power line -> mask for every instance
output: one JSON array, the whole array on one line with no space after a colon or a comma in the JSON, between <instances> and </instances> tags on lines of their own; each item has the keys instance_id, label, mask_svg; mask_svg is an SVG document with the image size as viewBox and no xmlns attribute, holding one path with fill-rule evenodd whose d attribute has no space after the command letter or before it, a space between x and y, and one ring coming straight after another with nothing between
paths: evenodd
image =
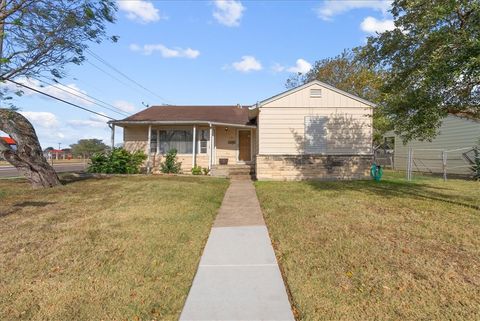
<instances>
[{"instance_id":1,"label":"power line","mask_svg":"<svg viewBox=\"0 0 480 321\"><path fill-rule=\"evenodd\" d=\"M65 87L70 89L68 90L67 90L54 84L48 82L34 77L31 77L43 83L58 89L76 97L77 97L86 101L94 104L123 116L128 116L130 115L126 113L120 109L101 100L80 91L73 88L67 86L61 83L56 80L54 81ZM94 100L92 100L85 98L84 96L94 99ZM71 91L73 91L79 93L79 94L72 93ZM94 101L95 100L100 102L101 103L98 103ZM110 106L112 107L107 107Z\"/></svg>"},{"instance_id":2,"label":"power line","mask_svg":"<svg viewBox=\"0 0 480 321\"><path fill-rule=\"evenodd\" d=\"M128 80L144 90L157 97L163 101L165 102L169 102L169 101L156 93L147 88L124 73L116 68L104 59L97 54L93 53L90 49L87 48L86 51L93 57L116 72L121 75Z\"/></svg>"},{"instance_id":3,"label":"power line","mask_svg":"<svg viewBox=\"0 0 480 321\"><path fill-rule=\"evenodd\" d=\"M83 110L109 119L111 120L115 120L114 118L105 115L94 111L71 102L65 100L54 96L34 88L24 84L14 81L10 79L4 79L18 86L20 86L29 89L38 93L67 104L72 106Z\"/></svg>"}]
</instances>

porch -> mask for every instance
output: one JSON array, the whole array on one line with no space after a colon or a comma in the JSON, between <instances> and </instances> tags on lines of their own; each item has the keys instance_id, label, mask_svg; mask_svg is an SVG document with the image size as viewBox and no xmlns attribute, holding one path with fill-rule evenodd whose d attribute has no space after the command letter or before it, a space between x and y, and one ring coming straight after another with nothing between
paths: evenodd
<instances>
[{"instance_id":1,"label":"porch","mask_svg":"<svg viewBox=\"0 0 480 321\"><path fill-rule=\"evenodd\" d=\"M124 149L131 151L143 150L147 156L145 166L147 173L154 173L159 172L161 163L169 150L176 149L178 161L182 163L181 168L184 173L190 173L192 168L196 166L209 169L212 175L221 176L227 176L240 174L245 175L251 175L257 149L256 136L256 126L205 123L183 124L173 124L169 125L152 123L143 125L124 125Z\"/></svg>"}]
</instances>

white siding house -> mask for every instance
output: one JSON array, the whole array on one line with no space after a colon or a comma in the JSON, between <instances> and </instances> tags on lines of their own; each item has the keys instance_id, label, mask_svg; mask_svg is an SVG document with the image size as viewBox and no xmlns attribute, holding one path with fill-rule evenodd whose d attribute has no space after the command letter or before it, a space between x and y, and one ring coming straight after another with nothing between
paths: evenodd
<instances>
[{"instance_id":1,"label":"white siding house","mask_svg":"<svg viewBox=\"0 0 480 321\"><path fill-rule=\"evenodd\" d=\"M475 146L479 146L480 134L480 120L470 119L451 115L446 117L439 129L438 135L431 141L425 141L413 140L404 145L401 139L392 132L386 133L384 137L392 137L395 139L394 150L394 169L399 170L406 170L409 148L413 149L413 171L436 173L443 173L443 163L442 152L446 152L447 173L465 175L470 173L469 164L463 154Z\"/></svg>"}]
</instances>

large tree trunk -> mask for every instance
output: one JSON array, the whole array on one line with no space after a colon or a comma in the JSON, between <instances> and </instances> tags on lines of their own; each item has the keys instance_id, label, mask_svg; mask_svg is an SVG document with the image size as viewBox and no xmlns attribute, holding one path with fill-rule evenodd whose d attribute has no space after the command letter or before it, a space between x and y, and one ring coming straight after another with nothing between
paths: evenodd
<instances>
[{"instance_id":1,"label":"large tree trunk","mask_svg":"<svg viewBox=\"0 0 480 321\"><path fill-rule=\"evenodd\" d=\"M0 139L0 155L16 168L24 175L34 188L52 187L62 185L53 167L49 165L44 156L35 131L30 122L23 116L19 113L9 109L0 109L0 130L10 135L16 142L17 149L13 150L6 142Z\"/></svg>"}]
</instances>

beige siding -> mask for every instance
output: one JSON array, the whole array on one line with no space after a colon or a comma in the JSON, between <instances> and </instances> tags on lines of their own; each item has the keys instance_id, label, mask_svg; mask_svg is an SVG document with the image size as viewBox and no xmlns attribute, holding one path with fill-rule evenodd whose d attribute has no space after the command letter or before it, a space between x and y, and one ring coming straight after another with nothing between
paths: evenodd
<instances>
[{"instance_id":1,"label":"beige siding","mask_svg":"<svg viewBox=\"0 0 480 321\"><path fill-rule=\"evenodd\" d=\"M147 152L146 147L147 147L148 131L148 127L142 126L129 126L124 128L124 148L130 152L142 150L142 151Z\"/></svg>"},{"instance_id":2,"label":"beige siding","mask_svg":"<svg viewBox=\"0 0 480 321\"><path fill-rule=\"evenodd\" d=\"M432 142L414 140L405 145L399 137L395 137L395 144L394 165L396 170L405 170L406 166L409 147L413 148L414 158L414 170L417 171L439 173L443 172L442 163L442 150L453 150L466 147L472 147L479 144L480 134L480 122L478 122L454 116L448 116L443 122L436 137ZM454 174L467 174L470 172L467 162L463 159L462 154L465 150L447 152L447 172Z\"/></svg>"},{"instance_id":3,"label":"beige siding","mask_svg":"<svg viewBox=\"0 0 480 321\"><path fill-rule=\"evenodd\" d=\"M228 158L228 164L235 164L237 160L237 129L232 127L217 126L215 129L216 136L215 139L216 151L215 160L215 164L219 164L219 158Z\"/></svg>"},{"instance_id":4,"label":"beige siding","mask_svg":"<svg viewBox=\"0 0 480 321\"><path fill-rule=\"evenodd\" d=\"M328 117L325 126L325 150L321 153L327 155L352 154L372 154L372 108L366 104L316 84L269 103L260 108L258 135L259 142L258 153L262 155L297 155L311 153L306 147L310 143L308 138L315 129L313 126L305 128L306 116L313 122ZM310 98L310 92L311 88L322 88L322 98Z\"/></svg>"}]
</instances>

